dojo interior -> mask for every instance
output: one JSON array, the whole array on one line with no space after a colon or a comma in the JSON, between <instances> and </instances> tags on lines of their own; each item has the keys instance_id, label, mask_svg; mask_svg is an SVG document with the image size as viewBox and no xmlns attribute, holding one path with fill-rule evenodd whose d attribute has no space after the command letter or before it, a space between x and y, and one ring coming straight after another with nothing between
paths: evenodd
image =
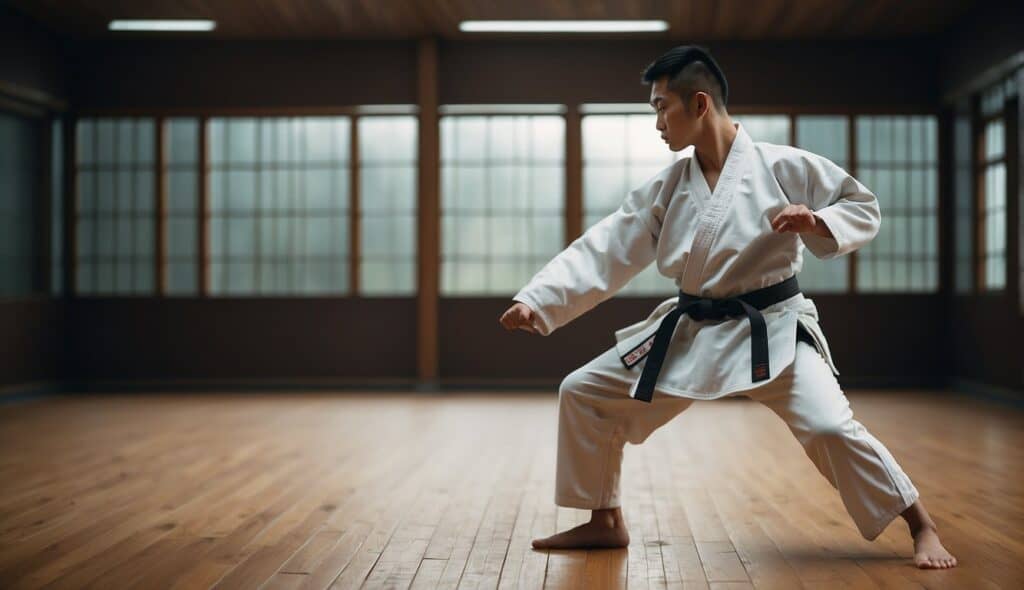
<instances>
[{"instance_id":1,"label":"dojo interior","mask_svg":"<svg viewBox=\"0 0 1024 590\"><path fill-rule=\"evenodd\" d=\"M1020 179L1024 73L1024 4L1008 2L857 0L510 3L391 0L265 0L242 2L10 0L0 10L0 587L360 588L365 587L1024 588L1024 477L1024 192ZM553 504L560 380L613 344L613 331L643 319L676 289L652 264L615 295L547 337L504 329L497 321L515 294L547 261L620 205L627 192L679 158L659 141L642 69L671 47L691 42L709 48L729 79L729 113L755 140L802 147L839 164L878 195L883 224L874 242L847 256L825 262L805 251L800 286L813 301L855 417L883 442L913 479L959 567L943 571L915 569L907 526L898 518L873 542L861 538L838 497L775 415L744 397L695 404L640 445L627 445L621 481L629 548L535 551L529 541L586 522L590 512ZM464 22L503 21L661 21L650 30L589 32L477 31ZM117 19L208 19L212 31L141 31L110 26Z\"/></svg>"}]
</instances>

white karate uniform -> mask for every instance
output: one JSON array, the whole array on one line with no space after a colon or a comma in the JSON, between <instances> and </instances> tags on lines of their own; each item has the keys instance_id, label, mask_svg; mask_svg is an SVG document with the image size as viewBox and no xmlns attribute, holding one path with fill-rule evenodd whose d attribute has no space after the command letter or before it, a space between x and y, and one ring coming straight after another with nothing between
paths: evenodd
<instances>
[{"instance_id":1,"label":"white karate uniform","mask_svg":"<svg viewBox=\"0 0 1024 590\"><path fill-rule=\"evenodd\" d=\"M768 379L752 381L750 324L746 316L702 321L683 314L673 333L651 403L633 399L646 359L636 360L649 349L662 317L677 306L677 296L664 300L643 320L615 331L615 346L567 376L560 388L559 447L555 502L563 506L594 509L619 506L618 479L624 442L639 443L695 400L743 394L767 404L787 423L819 470L839 490L842 500L865 538L874 539L893 518L917 500L918 492L884 446L855 421L834 374L838 376L812 300L798 294L761 310L767 327L770 365ZM881 216L875 195L839 166L819 155L793 147L752 141L742 124L734 124L737 131L715 189L711 192L692 150L629 193L619 209L594 225L542 268L513 298L534 309L534 327L545 336L611 297L651 262L685 294L715 299L732 297L779 283L800 271L804 247L823 260L847 254L866 244L877 234ZM770 221L789 203L805 204L831 230L832 239L807 233L773 232ZM814 347L796 338L800 326Z\"/></svg>"}]
</instances>

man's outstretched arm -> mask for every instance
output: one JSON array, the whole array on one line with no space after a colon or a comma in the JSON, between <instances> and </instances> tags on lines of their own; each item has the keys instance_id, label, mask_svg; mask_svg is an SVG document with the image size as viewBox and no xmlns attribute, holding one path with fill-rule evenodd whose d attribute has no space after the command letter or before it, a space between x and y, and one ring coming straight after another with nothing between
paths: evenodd
<instances>
[{"instance_id":1,"label":"man's outstretched arm","mask_svg":"<svg viewBox=\"0 0 1024 590\"><path fill-rule=\"evenodd\" d=\"M599 221L543 267L512 299L530 310L530 325L536 332L546 336L612 296L656 258L659 223L654 218L648 205L650 196L660 188L660 182L647 182L643 187L630 192L618 210ZM522 317L526 310L513 312L515 304L506 313L514 312L516 318Z\"/></svg>"}]
</instances>

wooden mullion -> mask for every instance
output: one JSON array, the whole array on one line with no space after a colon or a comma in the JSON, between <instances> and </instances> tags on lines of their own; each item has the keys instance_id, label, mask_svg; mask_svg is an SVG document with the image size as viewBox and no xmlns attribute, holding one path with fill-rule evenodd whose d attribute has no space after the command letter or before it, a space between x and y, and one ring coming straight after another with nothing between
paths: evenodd
<instances>
[{"instance_id":1,"label":"wooden mullion","mask_svg":"<svg viewBox=\"0 0 1024 590\"><path fill-rule=\"evenodd\" d=\"M256 118L254 122L255 134L253 173L255 192L255 205L253 209L254 247L251 253L254 258L253 271L253 293L261 293L263 264L261 253L262 227L267 218L268 207L264 203L264 196L267 192L263 187L262 158L265 149L262 143L263 130L265 122L265 118Z\"/></svg>"},{"instance_id":2,"label":"wooden mullion","mask_svg":"<svg viewBox=\"0 0 1024 590\"><path fill-rule=\"evenodd\" d=\"M208 116L200 116L199 125L199 145L198 164L199 168L198 183L199 208L198 233L198 245L199 259L197 267L199 291L200 297L207 297L209 293L208 277L209 255L208 249L209 245L209 208L208 177L209 173L208 140Z\"/></svg>"},{"instance_id":3,"label":"wooden mullion","mask_svg":"<svg viewBox=\"0 0 1024 590\"><path fill-rule=\"evenodd\" d=\"M937 253L938 271L937 292L946 298L955 292L956 249L954 242L954 227L956 211L956 197L953 189L956 170L955 144L954 136L956 117L955 107L939 116L937 131L937 212Z\"/></svg>"},{"instance_id":4,"label":"wooden mullion","mask_svg":"<svg viewBox=\"0 0 1024 590\"><path fill-rule=\"evenodd\" d=\"M1020 98L1019 94L1005 102L1006 128L1004 154L1006 165L1005 233L1007 237L1005 248L1006 291L1019 302L1021 298L1021 286L1017 275L1020 271L1020 234L1014 231L1020 214L1020 166L1020 137L1019 128Z\"/></svg>"},{"instance_id":5,"label":"wooden mullion","mask_svg":"<svg viewBox=\"0 0 1024 590\"><path fill-rule=\"evenodd\" d=\"M36 275L33 281L33 291L38 290L43 296L50 296L52 289L52 211L53 207L52 164L53 149L52 134L52 119L47 115L38 120L37 125L41 131L40 135L41 139L38 152L40 163L37 172L37 185L39 189L39 207L34 221L37 227L36 237L38 246L36 250L39 254L33 266Z\"/></svg>"},{"instance_id":6,"label":"wooden mullion","mask_svg":"<svg viewBox=\"0 0 1024 590\"><path fill-rule=\"evenodd\" d=\"M166 132L165 134L166 120L164 116L157 116L155 123L155 151L156 169L155 182L156 214L155 249L154 261L156 272L156 296L163 296L167 294L166 234L167 214L166 216L167 183Z\"/></svg>"},{"instance_id":7,"label":"wooden mullion","mask_svg":"<svg viewBox=\"0 0 1024 590\"><path fill-rule=\"evenodd\" d=\"M122 164L119 160L120 137L119 118L114 118L112 125L113 129L112 138L113 143L112 168L112 185L113 189L112 206L113 218L112 222L113 234L113 252L111 256L112 261L111 265L112 283L109 289L109 296L114 297L124 294L118 292L118 275L120 256L119 230L120 218L120 177ZM97 218L99 215L99 192L97 189L96 200ZM99 224L97 220L95 233L98 244L99 234ZM131 178L134 182L134 165L131 172ZM99 259L98 248L94 251L94 255ZM97 141L100 134L96 133ZM99 275L97 270L97 283ZM97 261L97 269L99 265Z\"/></svg>"},{"instance_id":8,"label":"wooden mullion","mask_svg":"<svg viewBox=\"0 0 1024 590\"><path fill-rule=\"evenodd\" d=\"M1010 234L1016 236L1017 242L1017 261L1016 268L1012 268L1018 287L1018 309L1021 315L1024 316L1024 187L1021 182L1021 147L1024 143L1024 131L1021 127L1021 122L1024 118L1024 67L1017 70L1014 76L1017 87L1016 93L1014 126L1013 130L1014 140L1015 156L1013 160L1015 185L1011 185L1012 190L1007 199L1016 203L1017 211L1015 217L1010 223L1016 224L1016 231Z\"/></svg>"},{"instance_id":9,"label":"wooden mullion","mask_svg":"<svg viewBox=\"0 0 1024 590\"><path fill-rule=\"evenodd\" d=\"M418 44L418 96L419 118L418 149L418 224L417 241L418 245L417 308L417 374L420 382L436 383L439 377L439 338L438 334L439 294L438 284L440 251L439 171L440 167L438 109L439 104L438 75L438 41L434 38L425 38Z\"/></svg>"},{"instance_id":10,"label":"wooden mullion","mask_svg":"<svg viewBox=\"0 0 1024 590\"><path fill-rule=\"evenodd\" d=\"M76 126L77 118L73 116L66 116L62 122L63 132L63 228L64 242L62 246L63 258L64 296L71 297L77 295L76 277L77 273L77 204L78 200L77 181L78 170L77 165L77 137Z\"/></svg>"},{"instance_id":11,"label":"wooden mullion","mask_svg":"<svg viewBox=\"0 0 1024 590\"><path fill-rule=\"evenodd\" d=\"M348 217L350 242L349 247L350 256L349 273L350 295L356 297L361 295L360 277L361 242L360 237L360 178L358 134L359 116L353 116L351 120L349 140L350 144L349 178L350 182L349 190L350 198L350 204Z\"/></svg>"},{"instance_id":12,"label":"wooden mullion","mask_svg":"<svg viewBox=\"0 0 1024 590\"><path fill-rule=\"evenodd\" d=\"M570 104L567 109L566 118L566 156L565 171L566 175L565 184L566 189L565 202L565 232L564 241L567 246L583 233L583 209L582 178L583 174L581 124L580 108L578 104Z\"/></svg>"},{"instance_id":13,"label":"wooden mullion","mask_svg":"<svg viewBox=\"0 0 1024 590\"><path fill-rule=\"evenodd\" d=\"M975 212L975 237L972 254L974 259L975 271L975 278L974 293L986 291L985 254L984 246L986 237L985 227L985 201L984 180L985 168L983 163L984 159L984 141L985 133L980 114L980 96L976 95L972 101L972 118L974 122L972 129L973 154L971 170L975 188L975 198L974 202Z\"/></svg>"},{"instance_id":14,"label":"wooden mullion","mask_svg":"<svg viewBox=\"0 0 1024 590\"><path fill-rule=\"evenodd\" d=\"M101 118L95 118L91 120L93 125L92 148L94 156L93 164L95 168L92 185L94 198L92 219L93 225L91 250L92 254L91 268L92 286L91 295L100 295L101 291L98 286L99 282L99 224L100 217L99 196L100 175L98 166L99 160L99 129ZM116 191L116 174L113 183Z\"/></svg>"},{"instance_id":15,"label":"wooden mullion","mask_svg":"<svg viewBox=\"0 0 1024 590\"><path fill-rule=\"evenodd\" d=\"M848 161L850 175L855 177L859 174L858 170L859 166L857 155L857 146L856 115L850 112L847 116L848 131L847 133ZM859 252L855 250L849 254L848 271L848 294L856 293L858 289L857 279L858 261L858 256Z\"/></svg>"}]
</instances>

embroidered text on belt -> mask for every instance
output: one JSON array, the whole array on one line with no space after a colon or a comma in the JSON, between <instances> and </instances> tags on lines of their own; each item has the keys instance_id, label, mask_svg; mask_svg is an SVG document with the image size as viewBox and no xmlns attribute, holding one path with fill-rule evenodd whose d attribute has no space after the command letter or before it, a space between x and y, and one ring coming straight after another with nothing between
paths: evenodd
<instances>
[{"instance_id":1,"label":"embroidered text on belt","mask_svg":"<svg viewBox=\"0 0 1024 590\"><path fill-rule=\"evenodd\" d=\"M647 356L647 361L643 369L634 399L650 402L673 333L681 315L689 315L695 320L719 320L728 317L746 316L751 326L751 366L753 383L769 379L769 355L766 323L759 310L794 296L801 292L795 275L779 283L734 297L718 299L703 298L686 294L680 291L678 305L662 319ZM639 348L649 342L645 341L623 359L629 369L638 362L642 356L634 356L631 364L627 359L633 354L641 352Z\"/></svg>"}]
</instances>

